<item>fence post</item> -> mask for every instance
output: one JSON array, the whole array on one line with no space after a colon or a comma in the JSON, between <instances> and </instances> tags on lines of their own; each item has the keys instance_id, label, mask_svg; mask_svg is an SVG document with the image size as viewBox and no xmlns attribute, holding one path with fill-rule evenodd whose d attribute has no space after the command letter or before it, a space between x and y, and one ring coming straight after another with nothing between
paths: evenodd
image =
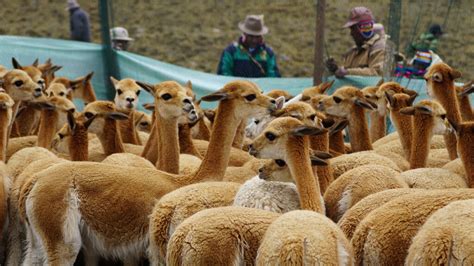
<instances>
[{"instance_id":1,"label":"fence post","mask_svg":"<svg viewBox=\"0 0 474 266\"><path fill-rule=\"evenodd\" d=\"M321 84L323 75L325 69L324 64L324 42L325 14L325 10L326 0L317 0L316 7L316 22L315 33L314 56L314 64L313 81L313 85Z\"/></svg>"},{"instance_id":2,"label":"fence post","mask_svg":"<svg viewBox=\"0 0 474 266\"><path fill-rule=\"evenodd\" d=\"M401 16L402 4L401 0L390 0L389 14L388 29L388 33L390 36L390 38L395 45L395 49L398 51L399 50L400 32L400 24Z\"/></svg>"},{"instance_id":3,"label":"fence post","mask_svg":"<svg viewBox=\"0 0 474 266\"><path fill-rule=\"evenodd\" d=\"M104 79L106 83L106 87L107 89L106 94L108 99L111 100L115 97L115 90L111 82L109 77L112 76L119 80L121 79L118 64L117 56L116 51L114 51L111 44L109 18L109 0L100 0L99 2L100 22L101 26L102 48L102 53L104 69Z\"/></svg>"}]
</instances>

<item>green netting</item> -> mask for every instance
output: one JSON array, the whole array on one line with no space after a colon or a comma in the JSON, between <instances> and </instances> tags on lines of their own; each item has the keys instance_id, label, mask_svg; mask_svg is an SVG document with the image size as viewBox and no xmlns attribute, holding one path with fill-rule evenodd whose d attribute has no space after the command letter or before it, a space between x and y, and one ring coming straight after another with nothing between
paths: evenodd
<instances>
[{"instance_id":1,"label":"green netting","mask_svg":"<svg viewBox=\"0 0 474 266\"><path fill-rule=\"evenodd\" d=\"M98 99L107 99L106 92L108 81L104 74L104 68L101 45L95 44L44 38L19 37L11 36L0 36L0 64L9 67L11 66L11 58L15 57L22 64L27 65L32 63L38 57L41 62L50 57L55 63L64 67L57 72L57 76L65 76L71 78L82 76L92 71L96 72L92 80ZM122 78L128 77L150 83L156 83L168 80L174 80L183 84L189 80L193 83L193 88L198 98L219 89L228 82L238 78L221 76L188 69L128 52L118 51L117 56L120 72ZM312 86L312 78L258 78L250 80L256 83L265 91L273 89L284 89L295 95L300 93L302 89ZM379 81L379 77L348 76L343 79L336 79L330 93L344 85L351 85L361 88L375 84ZM418 100L427 98L424 80L409 80L404 78L395 80L409 88L418 92ZM141 98L141 103L153 102L153 98L145 93ZM211 107L214 105L204 102L204 107ZM79 102L78 109L82 108ZM331 76L329 80L335 80Z\"/></svg>"}]
</instances>

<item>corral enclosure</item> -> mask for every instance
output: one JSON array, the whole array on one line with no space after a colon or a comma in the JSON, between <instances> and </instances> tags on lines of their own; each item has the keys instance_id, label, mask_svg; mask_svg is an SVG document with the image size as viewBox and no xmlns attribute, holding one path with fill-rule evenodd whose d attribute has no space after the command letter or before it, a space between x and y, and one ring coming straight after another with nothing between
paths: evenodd
<instances>
[{"instance_id":1,"label":"corral enclosure","mask_svg":"<svg viewBox=\"0 0 474 266\"><path fill-rule=\"evenodd\" d=\"M113 0L112 5L112 26L122 26L127 28L134 39L130 51L170 63L206 72L215 73L222 49L238 37L240 33L236 25L249 13L260 13L265 15L265 21L271 32L265 37L268 44L273 47L277 54L281 71L284 77L307 77L312 75L313 67L313 54L316 1L288 0L257 1L241 0L160 1L152 0ZM474 52L474 27L472 17L474 6L470 0L401 0L402 4L400 27L400 50L404 51L407 43L427 29L432 22L446 26L442 29L447 32L440 42L439 53L443 60L463 72L465 80L474 77L472 73ZM69 39L69 17L64 0L20 0L18 1L3 1L0 13L3 19L0 34L49 37ZM387 32L392 25L388 25L390 0L375 1L337 0L339 1L327 1L326 14L326 53L340 61L342 54L353 44L347 29L341 27L347 18L349 9L355 6L364 5L372 9L377 21L384 24ZM98 11L98 1L90 1L78 0L82 7L90 14L93 42L101 43Z\"/></svg>"}]
</instances>

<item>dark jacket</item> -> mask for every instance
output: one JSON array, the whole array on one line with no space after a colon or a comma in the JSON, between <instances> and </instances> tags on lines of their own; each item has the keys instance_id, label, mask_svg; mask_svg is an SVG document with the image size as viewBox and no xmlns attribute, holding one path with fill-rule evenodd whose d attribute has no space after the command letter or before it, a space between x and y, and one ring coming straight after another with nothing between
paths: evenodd
<instances>
[{"instance_id":1,"label":"dark jacket","mask_svg":"<svg viewBox=\"0 0 474 266\"><path fill-rule=\"evenodd\" d=\"M236 42L226 47L221 56L218 68L217 74L221 75L243 77L281 77L276 61L276 57L272 49L264 44L257 47L251 54L254 59L259 63L257 64L253 61L252 61L247 50L242 44L239 38L239 42Z\"/></svg>"},{"instance_id":2,"label":"dark jacket","mask_svg":"<svg viewBox=\"0 0 474 266\"><path fill-rule=\"evenodd\" d=\"M71 39L73 40L86 42L90 42L91 40L90 29L89 18L87 13L79 7L75 7L77 8L70 9L70 25Z\"/></svg>"}]
</instances>

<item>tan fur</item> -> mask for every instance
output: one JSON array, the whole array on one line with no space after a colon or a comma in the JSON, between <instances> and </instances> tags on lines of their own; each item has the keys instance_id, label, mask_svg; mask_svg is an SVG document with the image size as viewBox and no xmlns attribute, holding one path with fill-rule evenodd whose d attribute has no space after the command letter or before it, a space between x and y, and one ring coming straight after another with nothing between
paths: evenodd
<instances>
[{"instance_id":1,"label":"tan fur","mask_svg":"<svg viewBox=\"0 0 474 266\"><path fill-rule=\"evenodd\" d=\"M129 167L92 163L66 163L54 166L34 175L30 183L24 186L23 204L28 203L27 216L33 230L45 245L49 263L58 260L64 262L75 258L70 252L66 254L64 249L68 243L64 243L63 231L64 222L60 217L64 217L66 209L73 208L65 199L77 196L80 203L76 212L80 215L84 230L90 230L101 239L104 249L97 245L97 251L103 254L115 252L123 256L135 257L140 256L146 246L147 230L149 223L148 216L151 212L155 201L164 195L180 187L207 179L221 180L226 168L233 136L229 134L219 134L231 130L236 130L240 117L268 112L275 107L270 98L262 94L255 84L245 81L232 81L222 89L206 99L221 100L209 147L209 151L197 172L187 176L179 176L144 168L137 172L132 172ZM256 98L252 101L246 101L244 95L255 94ZM53 211L49 206L52 200L60 202ZM134 245L137 249L121 249L125 245ZM72 242L82 241L75 236ZM79 228L77 224L70 224L74 228ZM97 117L91 127L97 122ZM84 244L88 243L86 238Z\"/></svg>"},{"instance_id":2,"label":"tan fur","mask_svg":"<svg viewBox=\"0 0 474 266\"><path fill-rule=\"evenodd\" d=\"M167 249L166 262L167 265L234 265L242 264L249 265L253 264L257 254L257 250L268 226L281 214L255 209L232 206L208 209L197 213L186 220L177 227L169 242Z\"/></svg>"},{"instance_id":3,"label":"tan fur","mask_svg":"<svg viewBox=\"0 0 474 266\"><path fill-rule=\"evenodd\" d=\"M451 161L443 166L442 169L445 169L450 171L462 177L466 180L467 180L467 178L464 166L460 158Z\"/></svg>"},{"instance_id":4,"label":"tan fur","mask_svg":"<svg viewBox=\"0 0 474 266\"><path fill-rule=\"evenodd\" d=\"M324 216L318 213L307 211L292 211L277 218L268 228L258 250L258 254L256 260L256 265L353 265L353 259L352 248L348 240L337 226L330 220Z\"/></svg>"},{"instance_id":5,"label":"tan fur","mask_svg":"<svg viewBox=\"0 0 474 266\"><path fill-rule=\"evenodd\" d=\"M124 143L129 143L133 144L140 145L141 143L138 137L135 126L136 122L135 110L136 110L138 104L139 96L141 90L139 85L134 80L129 78L123 79L119 81L111 77L111 80L115 88L116 92L114 102L116 106L118 111L122 112L128 115L129 119L117 122L119 123L121 136Z\"/></svg>"},{"instance_id":6,"label":"tan fur","mask_svg":"<svg viewBox=\"0 0 474 266\"><path fill-rule=\"evenodd\" d=\"M474 236L472 233L474 229L474 199L453 202L433 213L423 225L413 239L408 251L408 255L405 261L406 265L470 265L474 264Z\"/></svg>"},{"instance_id":7,"label":"tan fur","mask_svg":"<svg viewBox=\"0 0 474 266\"><path fill-rule=\"evenodd\" d=\"M456 90L454 84L454 80L461 77L461 73L444 63L437 63L429 68L428 72L424 75L427 82L427 90L429 95L439 101L443 107L447 112L447 118L458 123L462 121L461 115L459 109L459 105L456 94ZM456 139L454 133L445 136L447 146L451 160L457 158L457 154Z\"/></svg>"},{"instance_id":8,"label":"tan fur","mask_svg":"<svg viewBox=\"0 0 474 266\"><path fill-rule=\"evenodd\" d=\"M390 118L396 129L398 133L399 138L403 148L405 157L408 161L410 159L413 131L413 121L412 117L405 115L401 114L400 110L405 107L412 106L414 98L410 97L409 95L402 93L398 93L391 96L389 94L388 97L390 97L391 101L388 101L388 107L390 111Z\"/></svg>"},{"instance_id":9,"label":"tan fur","mask_svg":"<svg viewBox=\"0 0 474 266\"><path fill-rule=\"evenodd\" d=\"M329 187L324 195L324 199L326 207L326 213L329 218L336 222L342 217L342 215L354 205L365 197L372 194L385 190L397 188L406 188L408 187L403 180L399 178L399 173L391 168L380 165L367 164L350 170L338 177Z\"/></svg>"},{"instance_id":10,"label":"tan fur","mask_svg":"<svg viewBox=\"0 0 474 266\"><path fill-rule=\"evenodd\" d=\"M97 100L91 81L92 77L94 73L92 72L84 76L80 77L73 80L65 77L58 77L53 80L52 83L61 83L69 90L71 90L71 93L67 95L69 99L75 98L82 99L86 105Z\"/></svg>"},{"instance_id":11,"label":"tan fur","mask_svg":"<svg viewBox=\"0 0 474 266\"><path fill-rule=\"evenodd\" d=\"M218 207L228 206L232 205L236 193L240 186L238 183L226 182L207 182L186 186L171 192L164 196L160 200L154 207L150 219L150 225L149 229L150 239L150 246L148 251L150 259L156 264L160 261L164 261L166 254L168 242L175 230L183 221L201 210Z\"/></svg>"},{"instance_id":12,"label":"tan fur","mask_svg":"<svg viewBox=\"0 0 474 266\"><path fill-rule=\"evenodd\" d=\"M8 94L4 93L0 93L0 161L6 162L7 156L7 149L8 129L11 123L13 118L13 110L14 102Z\"/></svg>"},{"instance_id":13,"label":"tan fur","mask_svg":"<svg viewBox=\"0 0 474 266\"><path fill-rule=\"evenodd\" d=\"M380 115L378 111L374 110L369 112L370 122L370 135L371 141L372 143L385 136L386 132L386 122L385 115ZM378 99L376 93L379 87L377 86L370 86L361 90L363 93L365 98L372 102L377 103Z\"/></svg>"},{"instance_id":14,"label":"tan fur","mask_svg":"<svg viewBox=\"0 0 474 266\"><path fill-rule=\"evenodd\" d=\"M463 121L473 121L474 119L474 112L471 106L470 100L469 98L470 94L474 91L473 87L474 81L470 81L462 86L455 86L459 105L461 116Z\"/></svg>"},{"instance_id":15,"label":"tan fur","mask_svg":"<svg viewBox=\"0 0 474 266\"><path fill-rule=\"evenodd\" d=\"M319 85L304 89L302 93L301 101L305 102L309 102L315 96L323 94L333 85L334 81L330 81L328 82L324 82L320 84Z\"/></svg>"},{"instance_id":16,"label":"tan fur","mask_svg":"<svg viewBox=\"0 0 474 266\"><path fill-rule=\"evenodd\" d=\"M433 189L463 188L468 188L466 181L463 177L456 174L448 170L437 168L419 168L407 171L400 174L400 178L405 181L410 188Z\"/></svg>"},{"instance_id":17,"label":"tan fur","mask_svg":"<svg viewBox=\"0 0 474 266\"><path fill-rule=\"evenodd\" d=\"M155 169L155 166L152 164L147 160L140 156L134 154L128 153L118 153L107 156L107 158L102 161L102 163L107 164L125 166L133 167L138 168L144 168Z\"/></svg>"},{"instance_id":18,"label":"tan fur","mask_svg":"<svg viewBox=\"0 0 474 266\"><path fill-rule=\"evenodd\" d=\"M0 241L4 242L3 237L3 232L5 227L5 223L7 219L8 210L7 197L8 199L9 189L9 180L7 175L7 171L5 163L2 161L0 161L0 226L2 233L0 237Z\"/></svg>"},{"instance_id":19,"label":"tan fur","mask_svg":"<svg viewBox=\"0 0 474 266\"><path fill-rule=\"evenodd\" d=\"M456 122L453 122L455 128L458 144L457 150L458 150L460 159L463 163L465 169L466 177L466 182L470 188L474 188L474 122L465 122L460 124L456 124Z\"/></svg>"},{"instance_id":20,"label":"tan fur","mask_svg":"<svg viewBox=\"0 0 474 266\"><path fill-rule=\"evenodd\" d=\"M368 150L372 149L371 143L368 130L367 122L362 104L366 106L371 106L364 97L362 92L354 87L346 86L336 90L334 94L330 97L323 98L319 104L319 108L327 113L338 117L347 119L349 122L349 134L351 142L351 148L353 152Z\"/></svg>"},{"instance_id":21,"label":"tan fur","mask_svg":"<svg viewBox=\"0 0 474 266\"><path fill-rule=\"evenodd\" d=\"M394 140L398 140L399 138L398 132L395 131L385 136L378 140L373 143L372 144L375 150L378 147Z\"/></svg>"},{"instance_id":22,"label":"tan fur","mask_svg":"<svg viewBox=\"0 0 474 266\"><path fill-rule=\"evenodd\" d=\"M279 89L274 89L272 90L267 92L266 95L272 98L277 99L277 98L282 96L286 99L284 100L287 101L293 98L293 97L288 91Z\"/></svg>"},{"instance_id":23,"label":"tan fur","mask_svg":"<svg viewBox=\"0 0 474 266\"><path fill-rule=\"evenodd\" d=\"M338 225L349 240L353 237L353 234L360 222L371 212L384 204L389 201L400 196L408 194L414 194L423 190L418 189L401 188L397 189L393 189L385 190L369 195L361 200L356 204L349 209L338 221Z\"/></svg>"},{"instance_id":24,"label":"tan fur","mask_svg":"<svg viewBox=\"0 0 474 266\"><path fill-rule=\"evenodd\" d=\"M403 113L408 111L405 110L409 110L411 115L413 115L413 132L411 144L410 165L411 169L426 167L430 146L430 142L433 135L438 134L443 134L447 133L449 129L446 111L444 109L441 105L436 102L429 100L423 100L411 107L406 107L400 111Z\"/></svg>"},{"instance_id":25,"label":"tan fur","mask_svg":"<svg viewBox=\"0 0 474 266\"><path fill-rule=\"evenodd\" d=\"M48 102L53 105L54 110L41 110L41 115L39 128L37 146L46 148L50 150L52 141L57 131L63 126L66 121L66 116L68 112L74 113L76 108L73 102L67 99L60 96L53 96L48 99Z\"/></svg>"},{"instance_id":26,"label":"tan fur","mask_svg":"<svg viewBox=\"0 0 474 266\"><path fill-rule=\"evenodd\" d=\"M136 114L139 119L136 122L136 126L138 130L143 132L150 133L151 131L152 120L150 115L146 113L139 111L135 111ZM144 140L141 141L144 143L146 143L142 141Z\"/></svg>"},{"instance_id":27,"label":"tan fur","mask_svg":"<svg viewBox=\"0 0 474 266\"><path fill-rule=\"evenodd\" d=\"M474 198L474 192L469 189L450 189L448 190L434 190L413 194L403 195L384 204L380 207L369 213L357 228L351 242L354 248L356 264L399 265L403 264L407 255L410 243L419 229L432 214L437 210L456 200L470 199Z\"/></svg>"}]
</instances>

